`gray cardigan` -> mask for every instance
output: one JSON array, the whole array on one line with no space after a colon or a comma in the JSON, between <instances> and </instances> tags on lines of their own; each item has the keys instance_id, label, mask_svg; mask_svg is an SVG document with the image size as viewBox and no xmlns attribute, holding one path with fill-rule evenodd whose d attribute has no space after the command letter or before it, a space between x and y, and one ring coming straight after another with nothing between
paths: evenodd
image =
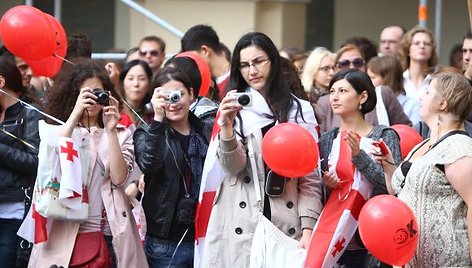
<instances>
[{"instance_id":1,"label":"gray cardigan","mask_svg":"<svg viewBox=\"0 0 472 268\"><path fill-rule=\"evenodd\" d=\"M352 159L352 161L355 166L373 186L373 191L372 196L387 193L384 174L382 167L374 161L368 153L361 149L359 154ZM381 125L374 127L368 138L376 140L382 138L391 151L395 162L398 165L401 161L400 143L398 134L391 128ZM320 138L319 144L320 152L320 159L322 159L321 167L325 172L327 169L327 163L332 146L332 144L340 129L336 128L323 134Z\"/></svg>"}]
</instances>

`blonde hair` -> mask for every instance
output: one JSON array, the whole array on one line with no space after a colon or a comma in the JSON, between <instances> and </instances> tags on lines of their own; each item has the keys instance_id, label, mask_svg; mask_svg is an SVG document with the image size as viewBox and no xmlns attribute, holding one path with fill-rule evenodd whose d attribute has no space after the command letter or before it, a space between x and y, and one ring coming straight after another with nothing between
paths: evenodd
<instances>
[{"instance_id":1,"label":"blonde hair","mask_svg":"<svg viewBox=\"0 0 472 268\"><path fill-rule=\"evenodd\" d=\"M314 84L315 77L319 71L322 59L327 56L335 60L335 54L323 47L316 47L310 54L306 60L301 77L302 84L304 88L305 92L310 93L311 89Z\"/></svg>"},{"instance_id":2,"label":"blonde hair","mask_svg":"<svg viewBox=\"0 0 472 268\"><path fill-rule=\"evenodd\" d=\"M436 43L435 38L432 32L427 29L427 28L419 26L415 26L404 35L401 42L401 47L400 54L401 52L402 63L404 70L408 69L410 64L410 58L409 54L410 48L412 44L413 38L417 33L424 33L428 35L431 40L432 49L431 56L427 63L428 67L426 71L427 73L433 71L433 67L437 66L437 60Z\"/></svg>"},{"instance_id":3,"label":"blonde hair","mask_svg":"<svg viewBox=\"0 0 472 268\"><path fill-rule=\"evenodd\" d=\"M472 88L468 80L461 74L454 72L440 72L432 75L432 79L436 81L436 92L446 100L447 104L445 111L447 113L451 113L458 116L461 123L466 119L472 108Z\"/></svg>"}]
</instances>

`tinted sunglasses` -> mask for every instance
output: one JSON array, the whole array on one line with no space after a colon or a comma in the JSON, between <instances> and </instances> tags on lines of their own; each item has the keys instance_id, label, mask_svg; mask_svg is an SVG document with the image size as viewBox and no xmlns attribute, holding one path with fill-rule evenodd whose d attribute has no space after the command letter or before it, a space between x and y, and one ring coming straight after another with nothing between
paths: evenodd
<instances>
[{"instance_id":1,"label":"tinted sunglasses","mask_svg":"<svg viewBox=\"0 0 472 268\"><path fill-rule=\"evenodd\" d=\"M358 69L364 66L365 62L362 58L356 58L352 60L353 61L347 59L343 60L337 62L337 67L340 69L349 69L352 63L353 68Z\"/></svg>"},{"instance_id":2,"label":"tinted sunglasses","mask_svg":"<svg viewBox=\"0 0 472 268\"><path fill-rule=\"evenodd\" d=\"M152 56L158 56L159 54L160 53L156 50L139 50L139 55L142 56L147 56L145 55L150 54Z\"/></svg>"}]
</instances>

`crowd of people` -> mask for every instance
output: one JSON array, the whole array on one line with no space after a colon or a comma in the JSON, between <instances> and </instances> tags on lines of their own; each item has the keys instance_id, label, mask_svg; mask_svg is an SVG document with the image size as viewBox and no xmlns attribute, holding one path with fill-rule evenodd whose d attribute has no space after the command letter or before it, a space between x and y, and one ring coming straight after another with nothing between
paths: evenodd
<instances>
[{"instance_id":1,"label":"crowd of people","mask_svg":"<svg viewBox=\"0 0 472 268\"><path fill-rule=\"evenodd\" d=\"M232 51L225 46L211 26L199 24L189 28L181 40L181 52L167 58L164 39L148 35L127 52L124 62L107 62L91 59L91 42L86 35L70 35L66 61L58 74L51 78L35 77L26 63L3 47L0 51L0 257L5 267L82 267L85 253L78 250L88 234L98 234L93 243L100 252L84 261L107 267L285 267L304 259L294 250L316 248L317 231L328 224L327 217L340 217L343 206L337 206L359 191L365 199L384 194L395 195L411 208L419 224L419 245L408 267L472 267L472 218L468 208L472 203L472 185L468 179L472 166L472 112L472 33L468 32L463 38L461 66L439 66L434 35L426 28L416 26L409 30L396 25L386 26L380 34L378 51L376 43L362 36L349 37L335 52L320 46L306 52L291 46L279 50L268 35L258 32L243 34ZM300 125L308 131L319 146L319 165L306 175L295 179L279 175L264 161L262 143L265 134L276 125L287 122ZM79 198L86 204L86 216L72 221L70 216L44 218L34 205L52 188L60 200L68 180L54 177L45 189L37 183L38 167L49 166L62 169L62 178L67 176L66 169L81 174L82 182L71 182L72 192L68 202ZM333 255L333 262L325 266L354 267L392 267L372 256L361 240L355 223L344 227L349 231L340 255L327 251L324 255ZM402 160L401 138L392 126L400 124L416 128L425 139ZM57 130L56 146L52 146L40 138L48 127ZM208 207L203 207L204 185L212 185L214 191ZM195 223L203 210L207 220L203 227ZM34 239L26 237L24 229L34 233ZM387 152L382 151L378 143L386 144ZM204 240L195 240L203 233Z\"/></svg>"}]
</instances>

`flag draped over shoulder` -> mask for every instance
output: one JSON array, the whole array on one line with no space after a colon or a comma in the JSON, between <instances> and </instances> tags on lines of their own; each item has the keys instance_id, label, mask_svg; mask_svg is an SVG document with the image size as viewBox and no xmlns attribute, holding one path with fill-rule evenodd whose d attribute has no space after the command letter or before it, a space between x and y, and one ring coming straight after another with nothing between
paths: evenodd
<instances>
[{"instance_id":1,"label":"flag draped over shoulder","mask_svg":"<svg viewBox=\"0 0 472 268\"><path fill-rule=\"evenodd\" d=\"M216 123L219 117L219 112L214 124L210 142L203 170L199 199L196 215L196 243L194 263L194 267L201 268L203 253L205 249L205 239L214 199L217 191L222 181L226 174L217 157L217 152L219 145L219 140L218 133L220 128ZM244 121L242 130L245 136L248 136L264 127L274 122L275 120L271 111L262 95L256 90L249 88L246 92L252 93L253 102L251 107L245 107L239 112ZM298 123L309 131L318 142L318 137L316 129L317 125L312 106L307 102L302 102L301 110L302 114L298 114L294 104L289 114L289 122L295 122L295 116ZM240 122L236 119L235 130L239 132L240 128ZM301 119L303 115L305 122ZM238 140L241 137L237 136Z\"/></svg>"},{"instance_id":2,"label":"flag draped over shoulder","mask_svg":"<svg viewBox=\"0 0 472 268\"><path fill-rule=\"evenodd\" d=\"M347 143L344 139L345 132L341 132L333 142L332 149L328 161L328 165L329 171L335 173L341 181L341 185L333 190L315 227L313 233L305 264L307 268L333 267L346 249L357 229L358 219L359 213L363 206L370 197L373 187L354 166L351 160L351 153ZM370 151L372 144L372 139L363 137L360 140L360 148L367 152Z\"/></svg>"},{"instance_id":3,"label":"flag draped over shoulder","mask_svg":"<svg viewBox=\"0 0 472 268\"><path fill-rule=\"evenodd\" d=\"M38 157L38 171L33 193L32 207L19 230L18 235L31 242L38 243L46 241L49 228L49 218L54 218L68 220L81 220L88 217L88 196L86 188L87 181L83 179L88 176L88 157L82 157L84 154L75 140L81 140L76 137L78 133L71 135L76 138L60 137L58 133L61 126L49 125L43 121L39 121L39 133L41 140Z\"/></svg>"}]
</instances>

